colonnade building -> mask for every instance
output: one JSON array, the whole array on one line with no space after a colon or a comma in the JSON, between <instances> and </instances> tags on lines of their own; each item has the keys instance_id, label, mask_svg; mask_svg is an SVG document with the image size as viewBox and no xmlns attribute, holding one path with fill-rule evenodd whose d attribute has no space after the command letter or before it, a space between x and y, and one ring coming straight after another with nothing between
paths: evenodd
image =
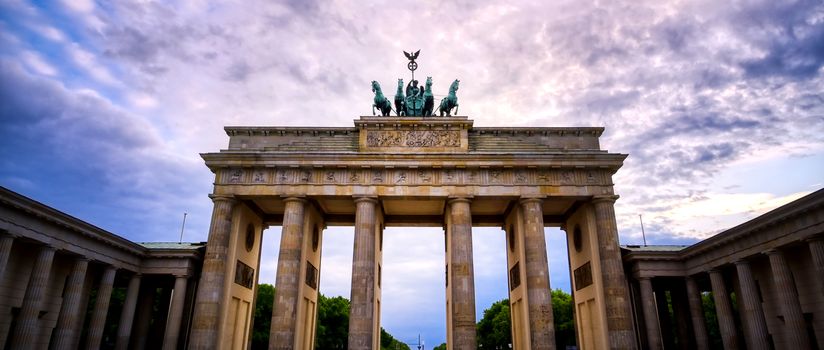
<instances>
[{"instance_id":1,"label":"colonnade building","mask_svg":"<svg viewBox=\"0 0 824 350\"><path fill-rule=\"evenodd\" d=\"M0 186L0 346L4 349L148 349L176 349L184 346L191 324L191 314L205 243L135 243ZM114 293L119 293L126 298L111 298Z\"/></svg>"},{"instance_id":2,"label":"colonnade building","mask_svg":"<svg viewBox=\"0 0 824 350\"><path fill-rule=\"evenodd\" d=\"M690 246L623 246L623 257L633 298L639 342L649 349L705 349L709 348L742 349L824 349L824 190L820 190ZM714 304L714 310L707 310L705 301ZM717 317L707 319L704 314L709 311Z\"/></svg>"},{"instance_id":3,"label":"colonnade building","mask_svg":"<svg viewBox=\"0 0 824 350\"><path fill-rule=\"evenodd\" d=\"M281 228L269 349L314 349L323 234L328 225L353 226L354 238L348 349L378 349L381 320L383 237L386 226L430 226L444 229L444 262L447 347L451 349L477 349L472 227L501 227L506 238L504 267L511 312L513 349L555 349L554 329L544 228L553 225L566 231L578 349L711 349L715 345L728 349L821 349L824 338L824 189L688 247L619 245L612 177L627 155L600 149L601 128L478 128L466 116L433 118L360 117L353 127L226 127L229 148L201 155L216 178L210 197L214 204L207 243L135 243L0 187L0 345L7 349L147 349L244 349L250 347L264 228L276 225Z\"/></svg>"}]
</instances>

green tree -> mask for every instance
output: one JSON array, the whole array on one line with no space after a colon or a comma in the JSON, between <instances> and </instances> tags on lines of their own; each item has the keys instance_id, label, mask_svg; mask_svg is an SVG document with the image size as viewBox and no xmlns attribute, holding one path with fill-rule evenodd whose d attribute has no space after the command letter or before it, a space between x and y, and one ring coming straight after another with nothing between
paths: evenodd
<instances>
[{"instance_id":1,"label":"green tree","mask_svg":"<svg viewBox=\"0 0 824 350\"><path fill-rule=\"evenodd\" d=\"M255 308L252 335L252 349L268 349L268 344L275 290L273 286L269 284L258 284L257 297L255 303Z\"/></svg>"},{"instance_id":2,"label":"green tree","mask_svg":"<svg viewBox=\"0 0 824 350\"><path fill-rule=\"evenodd\" d=\"M443 343L433 348L433 350L446 350L446 343Z\"/></svg>"},{"instance_id":3,"label":"green tree","mask_svg":"<svg viewBox=\"0 0 824 350\"><path fill-rule=\"evenodd\" d=\"M477 326L478 338L478 345L483 345L483 349L494 349L500 347L507 350L512 342L510 306L507 298L492 304L484 313L483 317ZM575 328L573 317L573 305L571 295L559 289L551 291L556 343L556 348L562 349L570 345L576 345Z\"/></svg>"},{"instance_id":4,"label":"green tree","mask_svg":"<svg viewBox=\"0 0 824 350\"><path fill-rule=\"evenodd\" d=\"M508 345L512 343L511 332L511 324L509 300L504 299L492 304L488 309L484 310L483 316L481 320L477 325L477 340L479 347L486 349L494 349L500 346L501 348L508 349Z\"/></svg>"},{"instance_id":5,"label":"green tree","mask_svg":"<svg viewBox=\"0 0 824 350\"><path fill-rule=\"evenodd\" d=\"M315 349L348 349L348 344L349 311L350 305L349 300L340 296L329 298L319 294L318 297L318 321L315 344Z\"/></svg>"},{"instance_id":6,"label":"green tree","mask_svg":"<svg viewBox=\"0 0 824 350\"><path fill-rule=\"evenodd\" d=\"M556 349L564 349L568 346L576 345L577 341L575 334L575 327L573 317L573 305L571 295L560 289L556 289L551 292L556 344Z\"/></svg>"},{"instance_id":7,"label":"green tree","mask_svg":"<svg viewBox=\"0 0 824 350\"><path fill-rule=\"evenodd\" d=\"M705 322L710 343L710 347L713 349L723 349L723 345L720 333L714 300L712 292L705 292L701 294L702 300L702 307L704 312Z\"/></svg>"},{"instance_id":8,"label":"green tree","mask_svg":"<svg viewBox=\"0 0 824 350\"><path fill-rule=\"evenodd\" d=\"M348 349L348 335L350 303L348 299L339 296L330 298L318 293L317 328L315 342L315 349ZM273 303L275 296L275 290L273 286L268 284L259 284L257 294L257 299L255 304L254 323L252 333L252 349L268 349L269 336ZM407 345L398 341L388 333L381 329L381 347L393 350L397 349L404 350L410 350Z\"/></svg>"}]
</instances>

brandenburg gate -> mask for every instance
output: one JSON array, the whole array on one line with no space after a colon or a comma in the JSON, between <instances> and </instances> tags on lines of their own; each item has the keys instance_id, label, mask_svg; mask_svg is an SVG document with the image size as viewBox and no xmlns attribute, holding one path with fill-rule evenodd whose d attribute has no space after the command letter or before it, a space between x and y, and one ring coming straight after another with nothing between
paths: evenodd
<instances>
[{"instance_id":1,"label":"brandenburg gate","mask_svg":"<svg viewBox=\"0 0 824 350\"><path fill-rule=\"evenodd\" d=\"M201 155L215 175L212 222L196 299L190 349L244 348L249 341L263 229L269 225L282 226L269 349L313 349L317 317L317 302L323 232L328 225L354 226L350 321L348 349L379 349L381 304L381 272L384 227L391 226L425 226L444 227L447 325L448 349L476 349L475 287L473 273L472 227L477 226L503 227L506 237L507 263L514 349L551 349L555 347L547 256L544 227L560 226L567 234L579 348L584 349L635 349L630 299L620 255L614 210L613 176L627 155L602 151L598 141L604 129L593 127L474 127L468 117L366 117L355 120L353 127L225 127L229 140L228 149Z\"/></svg>"}]
</instances>

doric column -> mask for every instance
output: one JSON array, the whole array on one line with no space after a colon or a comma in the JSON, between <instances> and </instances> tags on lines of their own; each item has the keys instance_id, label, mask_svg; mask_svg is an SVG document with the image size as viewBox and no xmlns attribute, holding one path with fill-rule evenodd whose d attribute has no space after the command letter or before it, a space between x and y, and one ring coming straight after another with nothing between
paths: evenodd
<instances>
[{"instance_id":1,"label":"doric column","mask_svg":"<svg viewBox=\"0 0 824 350\"><path fill-rule=\"evenodd\" d=\"M13 349L21 349L32 348L37 340L38 332L38 317L42 307L44 297L48 284L54 256L56 249L50 246L42 246L35 261L23 300L14 332L11 347Z\"/></svg>"},{"instance_id":2,"label":"doric column","mask_svg":"<svg viewBox=\"0 0 824 350\"><path fill-rule=\"evenodd\" d=\"M177 345L182 321L183 311L185 301L187 284L187 276L183 275L177 275L176 274L172 300L167 319L166 327L163 344L163 350L172 350L177 349Z\"/></svg>"},{"instance_id":3,"label":"doric column","mask_svg":"<svg viewBox=\"0 0 824 350\"><path fill-rule=\"evenodd\" d=\"M349 350L367 350L372 348L373 340L380 334L373 334L375 311L375 251L376 211L377 199L370 197L355 198L356 209L354 247L352 273L350 314L348 344Z\"/></svg>"},{"instance_id":4,"label":"doric column","mask_svg":"<svg viewBox=\"0 0 824 350\"><path fill-rule=\"evenodd\" d=\"M116 345L116 350L123 350L128 349L134 318L136 305L140 288L141 275L139 273L135 273L131 278L128 286L127 293L125 298L120 320L118 326Z\"/></svg>"},{"instance_id":5,"label":"doric column","mask_svg":"<svg viewBox=\"0 0 824 350\"><path fill-rule=\"evenodd\" d=\"M156 299L158 283L149 278L141 283L141 291L138 298L136 314L132 335L131 347L135 349L145 349L148 341L152 316L152 309Z\"/></svg>"},{"instance_id":6,"label":"doric column","mask_svg":"<svg viewBox=\"0 0 824 350\"><path fill-rule=\"evenodd\" d=\"M524 240L527 296L529 314L531 349L555 349L554 323L552 308L550 283L542 207L543 200L538 198L529 198L520 200L524 219Z\"/></svg>"},{"instance_id":7,"label":"doric column","mask_svg":"<svg viewBox=\"0 0 824 350\"><path fill-rule=\"evenodd\" d=\"M813 264L816 270L818 283L819 287L819 294L824 294L824 236L819 235L807 239L812 258Z\"/></svg>"},{"instance_id":8,"label":"doric column","mask_svg":"<svg viewBox=\"0 0 824 350\"><path fill-rule=\"evenodd\" d=\"M211 195L214 205L206 250L200 280L198 287L192 325L189 348L194 349L213 349L217 348L221 306L224 296L224 288L226 281L226 267L233 211L236 202L233 197L222 195Z\"/></svg>"},{"instance_id":9,"label":"doric column","mask_svg":"<svg viewBox=\"0 0 824 350\"><path fill-rule=\"evenodd\" d=\"M708 333L706 328L704 312L702 308L702 298L694 278L687 276L685 279L687 291L687 295L694 334L696 346L698 350L705 350L709 349Z\"/></svg>"},{"instance_id":10,"label":"doric column","mask_svg":"<svg viewBox=\"0 0 824 350\"><path fill-rule=\"evenodd\" d=\"M304 221L306 201L300 198L291 197L284 199L285 206L277 268L275 288L275 297L271 322L269 348L278 350L293 349L295 345L295 332L299 298L299 283L303 283L300 275L301 265L301 251L304 233L303 225Z\"/></svg>"},{"instance_id":11,"label":"doric column","mask_svg":"<svg viewBox=\"0 0 824 350\"><path fill-rule=\"evenodd\" d=\"M592 201L595 210L597 238L606 311L608 335L611 348L616 349L632 349L636 348L628 286L626 281L620 249L614 209L614 203L619 196L595 196Z\"/></svg>"},{"instance_id":12,"label":"doric column","mask_svg":"<svg viewBox=\"0 0 824 350\"><path fill-rule=\"evenodd\" d=\"M100 284L97 292L95 306L89 326L88 331L86 348L89 350L95 350L99 349L103 334L112 291L117 268L113 266L107 266L102 276Z\"/></svg>"},{"instance_id":13,"label":"doric column","mask_svg":"<svg viewBox=\"0 0 824 350\"><path fill-rule=\"evenodd\" d=\"M449 208L450 250L450 267L449 276L452 295L451 296L452 303L451 312L453 341L452 350L472 350L477 349L474 277L472 238L472 225L470 204L471 200L467 198L455 198L448 201Z\"/></svg>"},{"instance_id":14,"label":"doric column","mask_svg":"<svg viewBox=\"0 0 824 350\"><path fill-rule=\"evenodd\" d=\"M728 294L722 273L718 270L713 270L708 271L710 277L715 303L717 318L718 318L719 328L725 349L730 350L739 349L738 338L734 320L733 312Z\"/></svg>"},{"instance_id":15,"label":"doric column","mask_svg":"<svg viewBox=\"0 0 824 350\"><path fill-rule=\"evenodd\" d=\"M811 344L799 300L794 280L789 267L784 256L783 252L774 249L765 252L769 257L774 282L784 320L784 331L786 342L787 349L807 349L811 348Z\"/></svg>"},{"instance_id":16,"label":"doric column","mask_svg":"<svg viewBox=\"0 0 824 350\"><path fill-rule=\"evenodd\" d=\"M53 350L67 350L75 348L75 340L79 336L82 319L81 310L84 285L88 268L89 258L81 257L76 259L73 266L66 284L61 308L55 330Z\"/></svg>"},{"instance_id":17,"label":"doric column","mask_svg":"<svg viewBox=\"0 0 824 350\"><path fill-rule=\"evenodd\" d=\"M641 296L642 308L644 316L644 321L647 337L648 346L650 350L658 350L662 349L662 344L660 328L657 315L656 303L651 282L651 278L647 277L640 277L639 281Z\"/></svg>"},{"instance_id":18,"label":"doric column","mask_svg":"<svg viewBox=\"0 0 824 350\"><path fill-rule=\"evenodd\" d=\"M742 259L735 262L740 288L740 297L739 312L744 320L745 332L745 341L748 350L769 350L770 346L768 338L768 333L762 306L758 296L758 290L748 261Z\"/></svg>"},{"instance_id":19,"label":"doric column","mask_svg":"<svg viewBox=\"0 0 824 350\"><path fill-rule=\"evenodd\" d=\"M4 275L5 270L10 256L11 250L15 236L11 235L6 231L2 231L4 232L0 232L0 281Z\"/></svg>"}]
</instances>

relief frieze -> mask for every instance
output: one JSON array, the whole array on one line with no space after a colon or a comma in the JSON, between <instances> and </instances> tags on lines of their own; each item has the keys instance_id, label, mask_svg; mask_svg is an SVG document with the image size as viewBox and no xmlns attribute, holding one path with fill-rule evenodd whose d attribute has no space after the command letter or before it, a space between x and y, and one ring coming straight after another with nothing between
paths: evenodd
<instances>
[{"instance_id":1,"label":"relief frieze","mask_svg":"<svg viewBox=\"0 0 824 350\"><path fill-rule=\"evenodd\" d=\"M584 168L578 169L548 168L434 168L400 168L378 169L336 168L228 168L221 171L218 180L223 184L323 185L374 185L407 186L473 185L486 186L587 186L612 185L611 174L608 170Z\"/></svg>"},{"instance_id":2,"label":"relief frieze","mask_svg":"<svg viewBox=\"0 0 824 350\"><path fill-rule=\"evenodd\" d=\"M448 130L368 130L366 138L366 145L369 147L408 147L417 148L440 147L460 147L460 132Z\"/></svg>"},{"instance_id":3,"label":"relief frieze","mask_svg":"<svg viewBox=\"0 0 824 350\"><path fill-rule=\"evenodd\" d=\"M266 181L267 176L267 172L261 169L254 171L252 183L265 183Z\"/></svg>"}]
</instances>

